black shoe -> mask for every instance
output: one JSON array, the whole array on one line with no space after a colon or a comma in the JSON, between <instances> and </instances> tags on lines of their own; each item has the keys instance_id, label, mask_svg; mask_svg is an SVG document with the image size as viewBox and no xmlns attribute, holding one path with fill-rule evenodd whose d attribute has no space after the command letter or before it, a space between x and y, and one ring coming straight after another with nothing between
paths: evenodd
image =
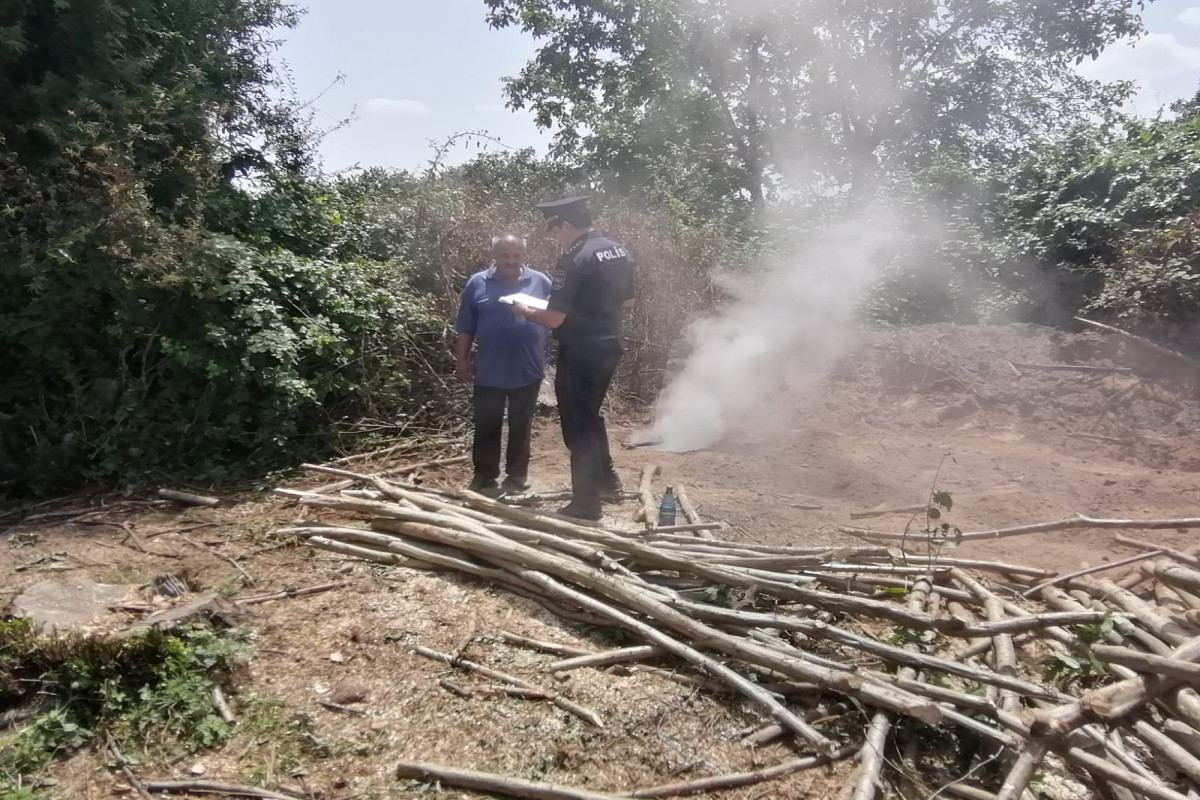
<instances>
[{"instance_id":1,"label":"black shoe","mask_svg":"<svg viewBox=\"0 0 1200 800\"><path fill-rule=\"evenodd\" d=\"M490 497L496 497L500 492L500 488L494 479L486 479L476 475L467 487L469 491L475 492Z\"/></svg>"},{"instance_id":2,"label":"black shoe","mask_svg":"<svg viewBox=\"0 0 1200 800\"><path fill-rule=\"evenodd\" d=\"M529 491L531 487L531 483L525 478L516 478L512 476L506 476L505 480L501 483L500 488L503 494L523 494Z\"/></svg>"},{"instance_id":3,"label":"black shoe","mask_svg":"<svg viewBox=\"0 0 1200 800\"><path fill-rule=\"evenodd\" d=\"M602 516L600 508L596 507L592 507L578 506L573 502L557 510L558 515L571 518L590 521L599 521Z\"/></svg>"}]
</instances>

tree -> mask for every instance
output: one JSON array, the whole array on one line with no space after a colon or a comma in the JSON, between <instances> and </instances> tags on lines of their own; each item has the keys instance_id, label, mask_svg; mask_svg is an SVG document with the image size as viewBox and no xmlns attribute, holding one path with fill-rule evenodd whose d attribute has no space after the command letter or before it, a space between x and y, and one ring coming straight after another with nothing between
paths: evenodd
<instances>
[{"instance_id":1,"label":"tree","mask_svg":"<svg viewBox=\"0 0 1200 800\"><path fill-rule=\"evenodd\" d=\"M343 199L317 172L306 118L290 103L273 101L272 35L295 16L283 0L11 0L0 5L0 293L0 497L76 487L83 481L140 481L172 474L198 481L243 477L323 451L352 421L420 412L438 398L421 379L444 354L444 321L432 314L429 298L413 290L398 267L373 263L349 246Z\"/></svg>"},{"instance_id":2,"label":"tree","mask_svg":"<svg viewBox=\"0 0 1200 800\"><path fill-rule=\"evenodd\" d=\"M660 186L681 187L700 211L729 200L761 209L772 188L785 183L828 191L846 187L866 195L890 176L927 165L935 156L948 153L971 164L1011 158L1036 137L1064 130L1084 117L1106 114L1128 95L1128 84L1106 85L1084 79L1073 67L1113 41L1140 33L1139 0L900 0L889 4L860 0L485 0L493 27L518 26L543 42L537 56L506 83L510 107L532 109L540 126L555 129L559 152L579 153L624 189L650 180Z\"/></svg>"}]
</instances>

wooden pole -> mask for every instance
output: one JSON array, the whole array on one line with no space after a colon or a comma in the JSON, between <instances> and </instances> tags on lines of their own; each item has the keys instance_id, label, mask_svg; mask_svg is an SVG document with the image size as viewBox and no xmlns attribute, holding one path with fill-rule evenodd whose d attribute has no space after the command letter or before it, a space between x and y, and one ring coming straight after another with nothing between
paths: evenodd
<instances>
[{"instance_id":1,"label":"wooden pole","mask_svg":"<svg viewBox=\"0 0 1200 800\"><path fill-rule=\"evenodd\" d=\"M1171 349L1145 338L1103 323L1077 316L1073 318L1079 322L1120 336L1129 341L1158 354L1179 361L1196 369L1200 370L1200 361Z\"/></svg>"},{"instance_id":2,"label":"wooden pole","mask_svg":"<svg viewBox=\"0 0 1200 800\"><path fill-rule=\"evenodd\" d=\"M635 515L635 521L643 522L648 529L655 528L657 521L657 515L652 484L655 477L661 473L661 467L655 463L643 467L640 478L638 495L639 499L639 507Z\"/></svg>"},{"instance_id":3,"label":"wooden pole","mask_svg":"<svg viewBox=\"0 0 1200 800\"><path fill-rule=\"evenodd\" d=\"M1005 538L1024 535L1074 529L1134 529L1147 530L1180 529L1187 530L1200 528L1200 518L1156 519L1137 520L1131 519L1104 519L1078 515L1063 520L1012 527L964 533L953 538L958 542ZM872 539L913 542L925 541L926 537L916 534L894 533L842 526L837 530L848 534Z\"/></svg>"}]
</instances>

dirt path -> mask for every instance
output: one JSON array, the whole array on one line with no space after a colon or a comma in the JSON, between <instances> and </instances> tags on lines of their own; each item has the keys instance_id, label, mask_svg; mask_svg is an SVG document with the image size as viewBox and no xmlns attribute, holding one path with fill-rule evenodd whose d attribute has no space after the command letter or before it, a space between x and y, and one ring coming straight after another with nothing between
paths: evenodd
<instances>
[{"instance_id":1,"label":"dirt path","mask_svg":"<svg viewBox=\"0 0 1200 800\"><path fill-rule=\"evenodd\" d=\"M1024 370L1016 376L1007 362L1129 363L1133 355L1113 351L1105 340L1023 325L980 327L933 326L875 336L843 360L838 379L799 389L764 405L760 418L746 421L744 431L710 450L681 454L624 448L616 457L627 486L635 487L641 467L653 461L665 469L661 486L681 481L706 516L725 520L763 541L806 543L847 542L837 526L853 525L900 532L912 515L895 515L853 522L851 512L918 505L927 500L940 466L937 488L952 493L956 505L946 520L968 531L1059 519L1078 514L1133 518L1200 516L1200 405L1194 387L1181 381L1117 375ZM1009 559L1053 569L1074 569L1132 551L1113 542L1114 532L1074 531L970 544L961 553ZM538 433L539 473L562 474L565 469L556 431L544 424ZM1177 545L1192 542L1197 534L1150 530L1141 538ZM621 441L636 439L637 423L618 427L612 438ZM798 504L821 505L819 511L796 508Z\"/></svg>"}]
</instances>

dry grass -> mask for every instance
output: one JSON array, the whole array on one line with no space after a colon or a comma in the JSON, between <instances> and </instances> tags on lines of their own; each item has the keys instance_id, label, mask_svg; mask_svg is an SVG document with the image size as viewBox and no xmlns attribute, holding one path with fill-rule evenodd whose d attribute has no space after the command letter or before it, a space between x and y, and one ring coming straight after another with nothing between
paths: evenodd
<instances>
[{"instance_id":1,"label":"dry grass","mask_svg":"<svg viewBox=\"0 0 1200 800\"><path fill-rule=\"evenodd\" d=\"M163 571L186 575L193 589L216 590L226 595L249 594L343 580L341 589L251 607L244 623L255 654L228 698L239 718L234 736L216 750L180 758L142 761L136 772L147 778L185 778L201 768L206 779L271 787L305 788L323 797L391 798L463 795L391 778L397 760L423 760L606 791L615 791L764 766L790 757L790 747L778 745L756 751L741 745L739 736L763 720L735 698L713 698L658 676L637 672L580 670L560 682L540 670L552 657L504 644L498 635L501 630L596 650L625 644L615 632L591 630L558 619L534 603L460 576L381 567L276 542L267 532L304 512L255 497L219 509L144 508L101 514L108 526L65 524L17 527L38 534L36 543L0 550L0 580L14 591L58 573L16 568L46 553L70 553L71 574L146 586ZM459 698L437 685L444 676L468 685L482 680L412 654L417 644L455 653L558 691L601 715L605 728L596 729L549 703L515 699ZM48 774L59 783L45 791L52 798L102 798L123 784L99 753L84 751L54 765ZM722 795L731 799L803 796L841 784L851 767L845 764ZM351 689L366 695L359 717L320 705ZM221 556L234 557L255 579L251 586ZM131 527L150 554L125 541L122 524ZM187 545L176 530L206 548Z\"/></svg>"}]
</instances>

